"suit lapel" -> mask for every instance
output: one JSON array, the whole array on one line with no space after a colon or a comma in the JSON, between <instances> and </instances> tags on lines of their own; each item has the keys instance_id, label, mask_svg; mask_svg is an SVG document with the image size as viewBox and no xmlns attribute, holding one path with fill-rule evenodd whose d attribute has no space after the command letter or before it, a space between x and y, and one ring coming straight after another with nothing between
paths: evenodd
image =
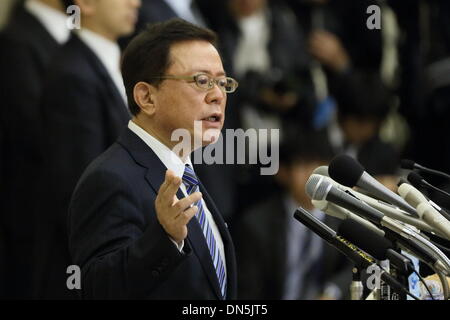
<instances>
[{"instance_id":1,"label":"suit lapel","mask_svg":"<svg viewBox=\"0 0 450 320\"><path fill-rule=\"evenodd\" d=\"M130 114L128 110L127 106L116 85L113 81L111 77L101 61L91 49L77 36L74 33L72 36L74 37L73 41L78 42L93 69L96 73L100 77L102 82L107 90L109 98L113 100L108 109L115 120L115 123L122 123L130 118Z\"/></svg>"},{"instance_id":2,"label":"suit lapel","mask_svg":"<svg viewBox=\"0 0 450 320\"><path fill-rule=\"evenodd\" d=\"M147 169L145 178L156 194L164 181L165 173L167 169L154 152L136 135L131 130L127 128L123 134L119 138L118 143L125 147L136 162ZM188 224L188 235L186 239L198 258L207 277L214 291L219 299L223 299L221 293L218 280L208 247L199 223L197 219L193 217ZM227 257L227 274L235 275L235 268L234 255L228 254L228 252L234 252L229 234L221 217L217 210L202 186L201 190L204 195L205 202L213 215L222 236L225 245ZM179 189L176 196L180 199L185 196ZM234 287L228 289L234 291ZM235 282L229 281L234 284Z\"/></svg>"}]
</instances>

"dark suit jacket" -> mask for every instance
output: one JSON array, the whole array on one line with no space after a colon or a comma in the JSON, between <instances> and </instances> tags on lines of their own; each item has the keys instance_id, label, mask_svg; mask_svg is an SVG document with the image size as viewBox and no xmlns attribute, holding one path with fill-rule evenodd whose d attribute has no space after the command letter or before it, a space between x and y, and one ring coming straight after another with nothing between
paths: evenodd
<instances>
[{"instance_id":1,"label":"dark suit jacket","mask_svg":"<svg viewBox=\"0 0 450 320\"><path fill-rule=\"evenodd\" d=\"M278 194L272 197L248 210L236 224L236 228L232 232L236 244L239 279L238 286L238 299L260 299L279 300L283 297L286 274L287 252L287 243L286 239L287 229L287 212L281 195ZM331 282L337 285L346 296L351 280L351 264L338 251L324 242L321 263L315 265L312 274L304 279L304 286L307 286L317 278L322 285ZM335 229L337 221L327 215L325 223Z\"/></svg>"},{"instance_id":2,"label":"dark suit jacket","mask_svg":"<svg viewBox=\"0 0 450 320\"><path fill-rule=\"evenodd\" d=\"M1 227L4 231L6 255L1 261L6 264L3 268L7 274L4 288L8 298L31 298L32 255L33 233L33 218L38 197L36 191L41 187L38 180L42 165L41 144L40 145L42 125L39 103L41 96L43 81L48 65L60 46L37 19L20 5L14 12L9 23L0 35L0 158L0 195Z\"/></svg>"},{"instance_id":3,"label":"dark suit jacket","mask_svg":"<svg viewBox=\"0 0 450 320\"><path fill-rule=\"evenodd\" d=\"M155 23L160 22L173 18L177 17L177 15L167 3L163 0L143 0L138 14L138 20L136 24L135 31L132 35L120 39L120 44L122 48L125 48L128 44L134 37L145 29L147 25Z\"/></svg>"},{"instance_id":4,"label":"dark suit jacket","mask_svg":"<svg viewBox=\"0 0 450 320\"><path fill-rule=\"evenodd\" d=\"M67 44L63 47L50 68L43 93L42 104L45 128L45 161L43 190L40 215L37 221L37 238L36 259L39 263L36 269L37 298L64 298L68 291L66 287L66 268L71 264L67 245L67 213L70 197L80 176L89 163L114 143L130 117L126 105L117 88L99 59L77 36L73 35Z\"/></svg>"},{"instance_id":5,"label":"dark suit jacket","mask_svg":"<svg viewBox=\"0 0 450 320\"><path fill-rule=\"evenodd\" d=\"M153 151L128 128L117 142L89 166L78 183L72 198L69 211L70 252L74 262L82 267L82 293L84 298L195 299L220 299L221 295L217 278L204 236L196 218L191 219L188 225L188 235L185 241L183 253L179 252L157 220L154 204L160 186L164 180L166 168ZM200 189L218 227L224 243L227 271L227 299L236 298L236 270L233 244L225 223L204 187L200 184ZM177 197L183 198L180 189Z\"/></svg>"}]
</instances>

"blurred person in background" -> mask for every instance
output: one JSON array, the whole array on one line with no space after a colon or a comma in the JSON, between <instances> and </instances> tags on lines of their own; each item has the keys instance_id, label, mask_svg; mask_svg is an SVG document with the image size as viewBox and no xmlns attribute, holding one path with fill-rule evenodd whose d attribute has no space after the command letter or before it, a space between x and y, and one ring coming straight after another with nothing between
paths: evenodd
<instances>
[{"instance_id":1,"label":"blurred person in background","mask_svg":"<svg viewBox=\"0 0 450 320\"><path fill-rule=\"evenodd\" d=\"M199 9L198 0L141 0L142 4L139 10L135 31L133 34L120 39L119 42L122 48L125 48L130 41L138 34L145 29L146 26L150 24L165 21L177 17L200 26L206 26L205 19L203 15L203 11Z\"/></svg>"},{"instance_id":2,"label":"blurred person in background","mask_svg":"<svg viewBox=\"0 0 450 320\"><path fill-rule=\"evenodd\" d=\"M343 299L347 296L351 278L351 264L345 257L293 217L296 207L301 206L333 228L337 228L339 221L314 208L309 197L305 194L305 185L313 170L319 166L328 164L333 155L331 147L327 140L326 132L301 132L283 141L280 150L280 167L276 179L280 186L277 190L272 189L270 197L254 206L245 212L232 231L236 246L238 269L238 299L285 299L289 300L304 299Z\"/></svg>"},{"instance_id":3,"label":"blurred person in background","mask_svg":"<svg viewBox=\"0 0 450 320\"><path fill-rule=\"evenodd\" d=\"M445 0L411 0L406 7L397 1L388 1L397 15L401 32L401 40L399 48L400 56L400 86L398 92L400 103L399 110L408 122L410 133L409 144L404 156L410 158L425 166L450 173L450 141L447 129L450 117L450 2ZM442 186L447 182L430 177L433 183Z\"/></svg>"},{"instance_id":4,"label":"blurred person in background","mask_svg":"<svg viewBox=\"0 0 450 320\"><path fill-rule=\"evenodd\" d=\"M241 89L229 104L234 127L249 129L280 129L282 135L291 129L300 126L308 126L315 104L308 67L308 59L306 43L293 13L283 2L262 0L229 0L221 3L221 6L208 17L211 26L219 35L220 47L226 69L231 71L241 83ZM260 165L244 165L237 168L238 172L236 180L238 184L238 215L245 208L265 198L270 189L274 187L274 180L272 176L260 176ZM259 136L260 141L256 144L248 145L247 154L248 163L258 161L257 151L258 144L269 145L272 140ZM261 192L254 192L259 188Z\"/></svg>"},{"instance_id":5,"label":"blurred person in background","mask_svg":"<svg viewBox=\"0 0 450 320\"><path fill-rule=\"evenodd\" d=\"M359 74L354 74L348 78L346 83L341 82L336 96L337 106L338 122L342 135L341 140L341 144L335 148L336 153L346 153L359 161L364 167L368 173L377 178L395 192L398 178L396 176L399 164L399 155L397 150L389 143L382 140L380 136L380 129L390 109L390 100L391 94L383 84L379 76L375 75Z\"/></svg>"},{"instance_id":6,"label":"blurred person in background","mask_svg":"<svg viewBox=\"0 0 450 320\"><path fill-rule=\"evenodd\" d=\"M68 250L67 215L69 201L78 179L88 163L108 148L125 128L130 115L127 105L125 90L120 70L121 51L117 43L119 37L130 34L134 31L140 0L76 0L72 2L81 9L81 27L61 49L50 67L47 75L41 103L45 129L45 165L41 173L45 176L39 215L37 222L35 258L37 262L35 280L36 298L70 298L75 295L66 286L68 266L72 264Z\"/></svg>"},{"instance_id":7,"label":"blurred person in background","mask_svg":"<svg viewBox=\"0 0 450 320\"><path fill-rule=\"evenodd\" d=\"M48 70L48 66L61 46L69 40L70 32L66 25L67 16L61 0L27 0L17 4L5 28L0 34L0 71L1 77L0 122L3 138L0 142L0 186L1 226L6 255L1 259L5 266L0 275L4 280L4 290L5 298L14 299L32 298L32 274L34 267L32 256L34 237L34 220L38 198L38 192L42 186L39 174L42 167L42 113L39 105L43 86L43 80Z\"/></svg>"},{"instance_id":8,"label":"blurred person in background","mask_svg":"<svg viewBox=\"0 0 450 320\"><path fill-rule=\"evenodd\" d=\"M377 0L361 0L357 1L337 0L287 0L297 16L299 22L306 34L308 51L312 58L309 66L314 85L314 92L318 103L313 116L313 126L318 129L329 126L336 127L335 113L336 109L335 97L338 89L334 86L344 80L354 72L378 74L381 68L383 43L381 30L367 28L367 8L371 5L378 4ZM329 141L334 145L335 141Z\"/></svg>"}]
</instances>

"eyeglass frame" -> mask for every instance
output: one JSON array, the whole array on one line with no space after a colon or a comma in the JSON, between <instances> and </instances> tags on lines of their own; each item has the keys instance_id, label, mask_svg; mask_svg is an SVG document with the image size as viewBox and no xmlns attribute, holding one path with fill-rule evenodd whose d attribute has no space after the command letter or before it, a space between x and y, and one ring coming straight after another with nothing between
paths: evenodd
<instances>
[{"instance_id":1,"label":"eyeglass frame","mask_svg":"<svg viewBox=\"0 0 450 320\"><path fill-rule=\"evenodd\" d=\"M156 77L151 77L151 79L172 80L191 80L187 82L190 83L195 83L198 88L205 90L210 90L215 86L210 83L215 83L223 92L228 93L234 93L238 87L239 85L238 81L233 78L225 76L218 77L214 78L205 73L201 73L191 76L184 76L168 75ZM233 91L225 91L225 87L221 87L218 82L218 81L224 79L231 79L236 85ZM210 88L204 88L200 86L199 85L196 79L199 76L203 76L201 75L207 76L209 80L210 80L208 85L211 85Z\"/></svg>"}]
</instances>

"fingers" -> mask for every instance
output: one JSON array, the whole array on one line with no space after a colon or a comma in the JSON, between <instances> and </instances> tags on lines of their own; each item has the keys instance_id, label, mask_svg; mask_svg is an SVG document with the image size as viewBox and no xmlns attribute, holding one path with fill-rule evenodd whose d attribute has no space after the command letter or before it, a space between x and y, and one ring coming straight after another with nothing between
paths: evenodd
<instances>
[{"instance_id":1,"label":"fingers","mask_svg":"<svg viewBox=\"0 0 450 320\"><path fill-rule=\"evenodd\" d=\"M177 218L182 225L187 225L192 218L198 211L199 208L196 206L194 206L190 208L181 213Z\"/></svg>"},{"instance_id":2,"label":"fingers","mask_svg":"<svg viewBox=\"0 0 450 320\"><path fill-rule=\"evenodd\" d=\"M171 206L173 203L174 198L181 184L181 178L177 177L171 170L167 170L166 173L165 180L161 186L159 190L158 195L161 199L162 203L167 206Z\"/></svg>"},{"instance_id":3,"label":"fingers","mask_svg":"<svg viewBox=\"0 0 450 320\"><path fill-rule=\"evenodd\" d=\"M199 192L195 192L189 196L182 199L178 201L174 204L175 210L178 212L182 212L189 208L190 206L198 201L202 198L202 194Z\"/></svg>"}]
</instances>

